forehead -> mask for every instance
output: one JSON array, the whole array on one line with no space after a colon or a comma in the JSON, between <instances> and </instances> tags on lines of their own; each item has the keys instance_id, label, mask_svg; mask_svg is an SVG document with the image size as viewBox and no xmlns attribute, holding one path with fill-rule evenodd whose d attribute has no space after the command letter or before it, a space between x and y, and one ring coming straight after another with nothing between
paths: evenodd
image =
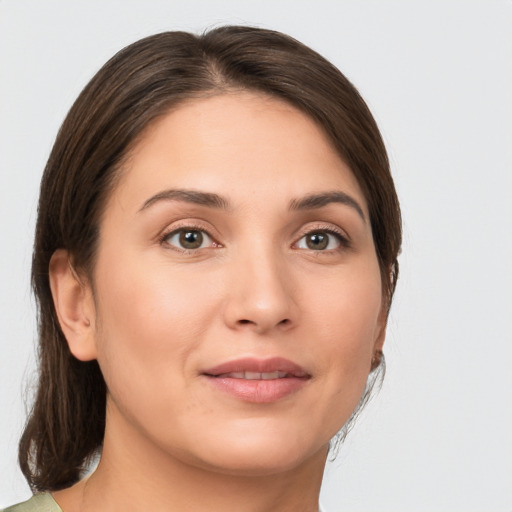
<instances>
[{"instance_id":1,"label":"forehead","mask_svg":"<svg viewBox=\"0 0 512 512\"><path fill-rule=\"evenodd\" d=\"M308 193L330 189L339 189L356 196L366 209L365 200L355 177L350 169L341 158L324 132L310 117L284 101L263 94L248 92L233 92L212 97L189 100L179 105L148 128L131 151L117 187L113 194L126 203L139 203L159 190L171 187L199 189L234 197L234 201L252 201L262 198L268 201L282 197L285 201Z\"/></svg>"}]
</instances>

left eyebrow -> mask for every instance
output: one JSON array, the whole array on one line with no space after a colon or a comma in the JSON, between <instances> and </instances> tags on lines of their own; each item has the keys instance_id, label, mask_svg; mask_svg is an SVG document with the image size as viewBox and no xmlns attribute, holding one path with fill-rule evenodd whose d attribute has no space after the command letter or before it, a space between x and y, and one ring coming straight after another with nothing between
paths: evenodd
<instances>
[{"instance_id":1,"label":"left eyebrow","mask_svg":"<svg viewBox=\"0 0 512 512\"><path fill-rule=\"evenodd\" d=\"M364 222L367 222L362 208L358 202L351 196L341 191L328 191L309 195L308 195L299 199L294 199L290 202L289 207L290 210L305 210L321 208L332 203L339 203L351 207L357 212Z\"/></svg>"}]
</instances>

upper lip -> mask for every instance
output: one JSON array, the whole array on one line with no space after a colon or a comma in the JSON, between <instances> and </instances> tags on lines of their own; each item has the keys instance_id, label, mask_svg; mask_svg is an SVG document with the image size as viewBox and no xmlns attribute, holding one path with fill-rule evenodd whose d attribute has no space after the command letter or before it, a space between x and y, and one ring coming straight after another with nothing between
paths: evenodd
<instances>
[{"instance_id":1,"label":"upper lip","mask_svg":"<svg viewBox=\"0 0 512 512\"><path fill-rule=\"evenodd\" d=\"M211 368L206 369L202 373L209 376L220 376L225 374L245 372L266 373L280 372L288 374L287 376L299 378L306 378L311 376L301 366L285 358L277 357L262 359L248 357L225 362Z\"/></svg>"}]
</instances>

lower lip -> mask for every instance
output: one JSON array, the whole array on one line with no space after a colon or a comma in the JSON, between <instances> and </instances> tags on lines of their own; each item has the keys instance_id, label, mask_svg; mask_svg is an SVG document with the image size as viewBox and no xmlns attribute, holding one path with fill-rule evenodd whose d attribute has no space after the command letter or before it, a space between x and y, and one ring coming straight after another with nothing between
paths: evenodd
<instances>
[{"instance_id":1,"label":"lower lip","mask_svg":"<svg viewBox=\"0 0 512 512\"><path fill-rule=\"evenodd\" d=\"M306 383L308 379L304 378L290 377L278 379L262 380L251 380L243 379L205 376L211 384L218 389L244 401L255 403L270 403L275 402L299 391Z\"/></svg>"}]
</instances>

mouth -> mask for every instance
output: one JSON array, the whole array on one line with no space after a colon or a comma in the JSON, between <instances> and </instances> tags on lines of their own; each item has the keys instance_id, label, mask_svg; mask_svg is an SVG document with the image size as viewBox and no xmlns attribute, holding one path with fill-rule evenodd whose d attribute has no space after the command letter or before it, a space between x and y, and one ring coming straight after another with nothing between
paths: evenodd
<instances>
[{"instance_id":1,"label":"mouth","mask_svg":"<svg viewBox=\"0 0 512 512\"><path fill-rule=\"evenodd\" d=\"M285 372L278 371L270 372L261 372L244 371L240 372L232 372L216 375L209 375L217 378L230 378L250 380L269 380L286 378L292 376Z\"/></svg>"},{"instance_id":2,"label":"mouth","mask_svg":"<svg viewBox=\"0 0 512 512\"><path fill-rule=\"evenodd\" d=\"M205 370L202 374L215 389L228 394L239 400L255 403L269 403L278 401L301 390L311 376L308 372L298 365L289 360L281 358L262 359L246 358L227 362L212 368Z\"/></svg>"}]
</instances>

